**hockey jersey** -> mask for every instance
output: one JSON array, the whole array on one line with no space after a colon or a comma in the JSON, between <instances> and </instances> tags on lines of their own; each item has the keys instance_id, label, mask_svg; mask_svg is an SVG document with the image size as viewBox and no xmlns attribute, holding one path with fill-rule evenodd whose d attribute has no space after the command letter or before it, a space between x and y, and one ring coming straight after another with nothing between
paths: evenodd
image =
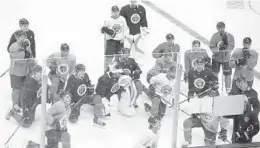
<instances>
[{"instance_id":1,"label":"hockey jersey","mask_svg":"<svg viewBox=\"0 0 260 148\"><path fill-rule=\"evenodd\" d=\"M185 58L184 62L185 68L185 72L188 73L188 71L194 67L194 61L199 58L206 57L208 57L209 59L209 57L206 50L205 49L201 49L198 51L189 50L185 51L184 60Z\"/></svg>"},{"instance_id":2,"label":"hockey jersey","mask_svg":"<svg viewBox=\"0 0 260 148\"><path fill-rule=\"evenodd\" d=\"M130 35L134 35L142 33L141 32L140 27L148 27L147 23L146 12L145 8L141 5L137 5L136 7L131 7L129 3L128 5L122 7L120 11L120 15L124 17L128 26L130 31Z\"/></svg>"},{"instance_id":3,"label":"hockey jersey","mask_svg":"<svg viewBox=\"0 0 260 148\"><path fill-rule=\"evenodd\" d=\"M172 104L173 97L175 90L175 79L169 80L166 75L166 73L161 73L151 78L150 83L151 84L155 86L155 93L163 98L162 101L164 104L168 104L170 103Z\"/></svg>"},{"instance_id":4,"label":"hockey jersey","mask_svg":"<svg viewBox=\"0 0 260 148\"><path fill-rule=\"evenodd\" d=\"M154 134L156 133L154 133L150 130L146 132L141 135L141 136L138 140L138 141L134 147L135 148L146 148L148 147L153 148L157 148L157 146L159 138L159 133Z\"/></svg>"},{"instance_id":5,"label":"hockey jersey","mask_svg":"<svg viewBox=\"0 0 260 148\"><path fill-rule=\"evenodd\" d=\"M199 72L195 71L197 70L191 69L188 73L188 83L189 93L194 93L198 94L201 93L207 89L209 89L211 81L212 82L218 82L218 78L216 77L211 69L207 68L206 67L203 71Z\"/></svg>"},{"instance_id":6,"label":"hockey jersey","mask_svg":"<svg viewBox=\"0 0 260 148\"><path fill-rule=\"evenodd\" d=\"M70 92L72 96L72 102L76 103L77 102L87 93L87 86L88 88L91 84L91 82L87 73L86 72L83 79L76 78L75 74L70 75L70 76L68 80L67 85L65 90L68 92Z\"/></svg>"},{"instance_id":7,"label":"hockey jersey","mask_svg":"<svg viewBox=\"0 0 260 148\"><path fill-rule=\"evenodd\" d=\"M227 52L219 51L218 46L219 42L223 41L222 40L222 37L218 31L217 33L215 33L212 37L210 41L210 48L213 53L212 58L214 60L218 62L222 62L221 63L225 62L229 62L230 58L230 54L233 49L234 49L235 43L233 35L232 35L229 33L227 33L228 45L226 49L223 51L225 51Z\"/></svg>"},{"instance_id":8,"label":"hockey jersey","mask_svg":"<svg viewBox=\"0 0 260 148\"><path fill-rule=\"evenodd\" d=\"M230 65L231 68L235 68L234 76L233 77L235 78L239 76L243 76L248 81L252 81L254 78L254 68L257 64L258 60L258 53L254 50L253 49L249 50L249 52L251 56L250 58L246 60L246 63L247 67L243 67L239 66L236 65L235 61L242 58L243 57L242 48L237 48L239 49L235 49L231 56L230 63L229 61Z\"/></svg>"},{"instance_id":9,"label":"hockey jersey","mask_svg":"<svg viewBox=\"0 0 260 148\"><path fill-rule=\"evenodd\" d=\"M136 63L135 59L131 58L127 58L127 60L121 60L117 61L119 62L119 67L123 69L129 69L131 72L130 76L132 77L133 72L136 70L140 70L141 71L140 67L139 67L138 63Z\"/></svg>"},{"instance_id":10,"label":"hockey jersey","mask_svg":"<svg viewBox=\"0 0 260 148\"><path fill-rule=\"evenodd\" d=\"M112 77L111 76L110 72L106 72L105 74L98 79L98 82L95 90L97 95L100 95L102 99L103 97L104 99L104 97L108 99L109 101L110 99L110 98L114 93L111 92L111 89L114 84L118 82L118 78Z\"/></svg>"},{"instance_id":11,"label":"hockey jersey","mask_svg":"<svg viewBox=\"0 0 260 148\"><path fill-rule=\"evenodd\" d=\"M56 130L58 130L62 131L67 130L67 126L68 116L70 113L71 112L70 107L65 105L66 104L61 101L59 101L55 103L54 102L53 106L52 106L47 110L46 115L46 120L48 125L53 125Z\"/></svg>"},{"instance_id":12,"label":"hockey jersey","mask_svg":"<svg viewBox=\"0 0 260 148\"><path fill-rule=\"evenodd\" d=\"M121 16L117 17L119 18L113 19L115 18L110 18L106 23L105 25L110 29L114 30L116 34L115 37L112 38L110 35L106 34L106 40L110 40L111 39L120 41L121 40L126 38L129 34L129 30L127 25L126 22L125 18Z\"/></svg>"},{"instance_id":13,"label":"hockey jersey","mask_svg":"<svg viewBox=\"0 0 260 148\"><path fill-rule=\"evenodd\" d=\"M174 61L177 61L177 55L180 51L180 46L177 44L169 44L168 42L164 42L160 44L153 50L152 54L155 59L162 57L163 56L162 52L163 53L166 51L170 52L174 52Z\"/></svg>"}]
</instances>

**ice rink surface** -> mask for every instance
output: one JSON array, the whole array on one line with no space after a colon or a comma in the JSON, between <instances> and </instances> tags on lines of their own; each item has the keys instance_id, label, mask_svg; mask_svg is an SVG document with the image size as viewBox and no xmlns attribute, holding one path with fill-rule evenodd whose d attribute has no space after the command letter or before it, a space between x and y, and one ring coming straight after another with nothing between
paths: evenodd
<instances>
[{"instance_id":1,"label":"ice rink surface","mask_svg":"<svg viewBox=\"0 0 260 148\"><path fill-rule=\"evenodd\" d=\"M0 62L1 72L3 72L9 67L9 56L6 49L10 36L18 27L18 19L25 17L30 21L30 28L35 32L37 56L39 63L43 63L42 60L54 52L59 51L60 44L66 42L70 45L71 51L76 55L78 63L83 63L87 66L87 71L93 83L96 84L98 77L102 75L103 69L103 62L104 40L103 36L100 32L100 29L110 14L110 9L112 5L117 5L121 6L129 2L128 1L106 0L89 1L83 0L57 0L53 1L49 0L42 1L38 0L11 0L2 2L0 6L0 16L1 20L0 27ZM226 0L166 0L162 1L156 0L152 0L153 3L208 39L216 32L216 23L223 20L226 24L226 30L235 36L236 47L241 47L244 36L249 36L253 39L252 47L260 53L260 43L258 40L260 37L260 16L250 9L246 1L244 9L227 9ZM131 148L143 132L147 130L148 126L147 120L149 116L143 109L143 103L148 101L147 96L141 95L138 103L139 107L136 116L128 118L118 115L116 110L117 98L112 98L112 115L111 119L107 120L108 130L100 129L92 127L93 112L91 108L86 105L82 107L82 113L77 124L69 124L69 131L71 135L72 148ZM148 23L150 32L145 41L146 48L145 51L147 56L142 60L144 73L153 66L151 52L157 45L165 40L165 34L170 32L175 35L176 41L181 47L181 54L191 48L191 42L195 39L177 26L173 24L145 5L141 4L146 7ZM13 119L7 121L4 116L11 104L11 91L9 79L9 74L0 79L0 97L1 101L0 106L0 147L4 147L4 143L9 137L18 125ZM21 148L25 140L30 139L36 142L40 141L40 106L38 106L35 121L29 129L20 128L10 141L11 148ZM167 114L163 121L159 143L159 148L170 148L172 135L172 109L168 109ZM203 145L203 131L200 129L193 129L193 145ZM188 116L179 111L178 146L183 142L183 138L182 123ZM252 1L251 6L260 11L260 2ZM260 94L260 85L259 80L255 80L254 87ZM187 92L187 84L182 83L181 91ZM180 107L188 112L189 104L185 104ZM260 134L254 137L254 141L260 141ZM230 139L232 126L230 124L228 135ZM258 62L257 68L260 72L260 65ZM145 80L145 73L141 80ZM186 99L181 96L180 100ZM205 45L201 46L208 49ZM221 140L216 142L220 144Z\"/></svg>"}]
</instances>

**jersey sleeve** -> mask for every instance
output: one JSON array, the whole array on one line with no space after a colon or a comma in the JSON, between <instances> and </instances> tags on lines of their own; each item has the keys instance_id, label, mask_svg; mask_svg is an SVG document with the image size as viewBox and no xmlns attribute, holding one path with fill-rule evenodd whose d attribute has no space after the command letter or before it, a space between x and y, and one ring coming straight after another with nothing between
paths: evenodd
<instances>
[{"instance_id":1,"label":"jersey sleeve","mask_svg":"<svg viewBox=\"0 0 260 148\"><path fill-rule=\"evenodd\" d=\"M247 65L249 68L253 68L257 65L258 59L258 53L254 51L252 51L251 56L248 60L247 58Z\"/></svg>"},{"instance_id":2,"label":"jersey sleeve","mask_svg":"<svg viewBox=\"0 0 260 148\"><path fill-rule=\"evenodd\" d=\"M68 80L67 83L65 90L67 92L71 91L73 87L74 77L74 75L71 75Z\"/></svg>"},{"instance_id":3,"label":"jersey sleeve","mask_svg":"<svg viewBox=\"0 0 260 148\"><path fill-rule=\"evenodd\" d=\"M236 68L237 67L236 63L236 59L237 61L239 57L239 53L241 49L235 49L231 56L229 63L230 67L232 68Z\"/></svg>"},{"instance_id":4,"label":"jersey sleeve","mask_svg":"<svg viewBox=\"0 0 260 148\"><path fill-rule=\"evenodd\" d=\"M217 42L216 37L217 34L215 33L212 37L210 41L210 48L213 53L214 54L219 52L219 50L217 46Z\"/></svg>"},{"instance_id":5,"label":"jersey sleeve","mask_svg":"<svg viewBox=\"0 0 260 148\"><path fill-rule=\"evenodd\" d=\"M185 52L184 57L184 58L185 72L188 73L188 72L191 68L191 62L188 56L188 52L191 50L189 50Z\"/></svg>"},{"instance_id":6,"label":"jersey sleeve","mask_svg":"<svg viewBox=\"0 0 260 148\"><path fill-rule=\"evenodd\" d=\"M142 27L148 27L147 19L146 15L146 11L144 7L142 5L141 9L142 7L143 17L141 18L141 22L140 23Z\"/></svg>"},{"instance_id":7,"label":"jersey sleeve","mask_svg":"<svg viewBox=\"0 0 260 148\"><path fill-rule=\"evenodd\" d=\"M101 98L104 98L106 93L106 89L107 89L105 81L102 76L101 78L99 78L96 88L96 94L101 96Z\"/></svg>"},{"instance_id":8,"label":"jersey sleeve","mask_svg":"<svg viewBox=\"0 0 260 148\"><path fill-rule=\"evenodd\" d=\"M152 55L153 57L157 59L161 57L161 54L159 53L162 53L162 44L160 44L153 50Z\"/></svg>"},{"instance_id":9,"label":"jersey sleeve","mask_svg":"<svg viewBox=\"0 0 260 148\"><path fill-rule=\"evenodd\" d=\"M123 34L124 38L128 37L129 35L129 29L127 25L126 20L123 16L122 18L123 25L123 29L124 33Z\"/></svg>"}]
</instances>

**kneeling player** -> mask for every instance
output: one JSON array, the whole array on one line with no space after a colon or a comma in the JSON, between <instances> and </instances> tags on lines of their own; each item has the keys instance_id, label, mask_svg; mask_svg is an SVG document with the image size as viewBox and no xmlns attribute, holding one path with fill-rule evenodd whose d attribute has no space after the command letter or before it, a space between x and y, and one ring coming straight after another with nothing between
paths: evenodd
<instances>
[{"instance_id":1,"label":"kneeling player","mask_svg":"<svg viewBox=\"0 0 260 148\"><path fill-rule=\"evenodd\" d=\"M11 109L7 115L6 118L8 120L12 117L18 122L20 123L22 127L30 127L32 124L35 118L35 114L36 108L40 102L41 92L41 79L42 67L38 65L36 65L36 66L32 68L32 75L31 77L27 77L27 79L25 83L25 88L23 94L23 99L21 100L22 108L22 115L20 114L20 110L15 109Z\"/></svg>"},{"instance_id":2,"label":"kneeling player","mask_svg":"<svg viewBox=\"0 0 260 148\"><path fill-rule=\"evenodd\" d=\"M123 48L121 49L122 55L118 58L119 67L123 69L125 75L129 75L132 79L135 86L135 88L137 92L137 94L134 99L133 104L135 108L139 108L138 107L137 103L136 103L139 96L142 93L143 89L143 85L139 79L140 79L140 74L141 76L142 72L138 64L134 59L129 57L130 55L130 49L128 48Z\"/></svg>"},{"instance_id":3,"label":"kneeling player","mask_svg":"<svg viewBox=\"0 0 260 148\"><path fill-rule=\"evenodd\" d=\"M159 131L161 127L161 124L159 119L158 118L154 118L150 117L148 120L149 126L149 131L148 131L145 133L138 139L138 143L133 147L135 148L157 148L159 137Z\"/></svg>"},{"instance_id":4,"label":"kneeling player","mask_svg":"<svg viewBox=\"0 0 260 148\"><path fill-rule=\"evenodd\" d=\"M151 78L150 83L149 89L149 93L147 93L148 97L151 99L152 103L152 105L145 103L145 110L150 112L153 117L157 117L158 119L162 119L164 116L166 111L166 107L167 105L171 105L172 107L173 100L175 81L175 75L176 71L175 67L171 67L168 71L167 73L161 73Z\"/></svg>"},{"instance_id":5,"label":"kneeling player","mask_svg":"<svg viewBox=\"0 0 260 148\"><path fill-rule=\"evenodd\" d=\"M204 97L204 96L208 95L211 97L217 96L219 95L218 88L218 78L214 75L212 70L207 68L205 68L203 59L197 59L194 61L194 65L193 69L190 69L188 73L188 84L189 90L188 95L188 99L192 98L195 94L200 98Z\"/></svg>"},{"instance_id":6,"label":"kneeling player","mask_svg":"<svg viewBox=\"0 0 260 148\"><path fill-rule=\"evenodd\" d=\"M61 91L60 96L61 100L53 104L47 111L46 115L47 125L51 126L51 129L47 130L45 133L45 134L47 138L47 143L46 148L58 148L58 143L61 142L62 144L62 148L70 148L70 134L68 133L67 126L67 116L70 112L71 95L70 93L62 92ZM27 147L25 148L38 148L41 146L40 145L34 142L30 141L29 140Z\"/></svg>"}]
</instances>

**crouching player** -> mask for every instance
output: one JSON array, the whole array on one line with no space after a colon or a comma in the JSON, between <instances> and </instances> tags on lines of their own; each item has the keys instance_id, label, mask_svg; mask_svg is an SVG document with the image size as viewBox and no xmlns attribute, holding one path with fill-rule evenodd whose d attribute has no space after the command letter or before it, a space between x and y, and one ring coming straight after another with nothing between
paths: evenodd
<instances>
[{"instance_id":1,"label":"crouching player","mask_svg":"<svg viewBox=\"0 0 260 148\"><path fill-rule=\"evenodd\" d=\"M140 68L138 64L134 59L129 57L130 55L130 49L128 48L122 48L121 51L122 55L118 58L119 67L123 69L123 74L131 77L134 84L134 89L136 89L137 93L133 101L133 104L135 108L138 108L137 101L138 98L141 93L142 93L143 89L143 85L139 79L140 79L140 75L142 74L142 70Z\"/></svg>"},{"instance_id":2,"label":"crouching player","mask_svg":"<svg viewBox=\"0 0 260 148\"><path fill-rule=\"evenodd\" d=\"M56 99L60 91L63 90L66 83L69 75L73 73L76 63L76 57L72 54L70 53L70 49L68 45L69 44L63 43L65 44L61 44L60 51L49 56L47 61L47 65L50 69L48 76L51 81L50 93L54 104L57 100Z\"/></svg>"},{"instance_id":3,"label":"crouching player","mask_svg":"<svg viewBox=\"0 0 260 148\"><path fill-rule=\"evenodd\" d=\"M27 127L27 128L31 126L35 118L35 114L36 108L40 102L41 96L41 85L42 67L38 65L37 65L32 68L32 73L31 77L27 77L27 79L25 83L25 88L23 94L23 98L21 102L22 106L22 113L20 110L12 109L9 112L6 117L7 121L8 120L12 117L18 122L20 123L22 127Z\"/></svg>"},{"instance_id":4,"label":"crouching player","mask_svg":"<svg viewBox=\"0 0 260 148\"><path fill-rule=\"evenodd\" d=\"M149 126L149 131L148 131L143 134L142 135L138 140L137 144L133 147L136 148L157 148L159 137L159 131L161 127L161 123L159 119L158 118L154 118L150 117L148 120Z\"/></svg>"},{"instance_id":5,"label":"crouching player","mask_svg":"<svg viewBox=\"0 0 260 148\"><path fill-rule=\"evenodd\" d=\"M205 67L205 63L204 59L201 59L199 58L194 61L194 65L193 69L190 69L188 73L188 86L189 90L188 95L188 102L189 100L189 99L194 97L196 93L197 98L198 97L201 98L207 95L211 97L217 96L219 95L218 88L218 78L214 75L212 70Z\"/></svg>"},{"instance_id":6,"label":"crouching player","mask_svg":"<svg viewBox=\"0 0 260 148\"><path fill-rule=\"evenodd\" d=\"M61 100L55 103L48 109L46 113L46 117L47 125L50 126L50 130L49 128L45 133L47 139L47 143L46 148L58 148L58 143L61 142L62 146L62 148L70 148L70 134L68 133L67 124L68 116L70 113L71 94L66 92L61 92L60 95ZM26 148L40 148L40 145L32 141L29 141Z\"/></svg>"},{"instance_id":7,"label":"crouching player","mask_svg":"<svg viewBox=\"0 0 260 148\"><path fill-rule=\"evenodd\" d=\"M168 105L172 106L173 104L173 97L175 90L174 85L175 87L175 81L176 69L175 67L171 67L167 72L168 73L161 73L151 78L150 83L149 90L144 90L149 93L146 93L151 100L152 101L152 105L150 105L147 103L143 104L145 105L145 109L148 113L148 111L151 113L152 117L156 117L161 120L164 116L166 111L166 106Z\"/></svg>"}]
</instances>

